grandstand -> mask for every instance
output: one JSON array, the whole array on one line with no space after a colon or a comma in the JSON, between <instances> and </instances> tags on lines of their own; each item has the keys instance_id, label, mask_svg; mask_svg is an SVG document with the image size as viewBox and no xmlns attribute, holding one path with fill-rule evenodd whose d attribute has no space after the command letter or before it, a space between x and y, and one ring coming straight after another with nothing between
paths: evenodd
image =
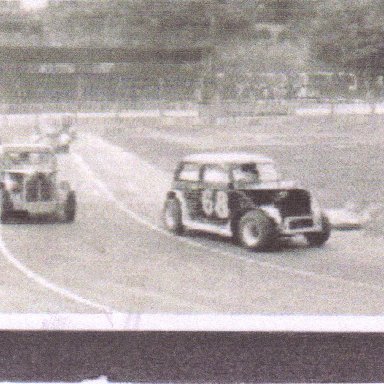
<instances>
[{"instance_id":1,"label":"grandstand","mask_svg":"<svg viewBox=\"0 0 384 384\"><path fill-rule=\"evenodd\" d=\"M209 58L213 51L209 48L166 49L78 48L33 47L25 48L17 48L1 47L0 52L0 72L1 102L4 106L11 105L15 108L21 110L27 106L35 105L44 110L60 109L81 110L107 108L134 108L144 102L148 104L180 102L190 102L195 100L199 92L205 93L205 84L209 84Z\"/></svg>"}]
</instances>

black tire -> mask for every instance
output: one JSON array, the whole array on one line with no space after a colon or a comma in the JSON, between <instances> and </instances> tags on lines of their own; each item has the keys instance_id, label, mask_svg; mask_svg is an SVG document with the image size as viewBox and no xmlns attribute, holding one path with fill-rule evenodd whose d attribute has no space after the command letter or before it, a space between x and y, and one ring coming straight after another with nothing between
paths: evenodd
<instances>
[{"instance_id":1,"label":"black tire","mask_svg":"<svg viewBox=\"0 0 384 384\"><path fill-rule=\"evenodd\" d=\"M254 250L264 250L270 247L277 237L277 232L276 225L273 220L269 217L261 210L253 210L244 214L240 219L236 236L241 245L246 248Z\"/></svg>"},{"instance_id":2,"label":"black tire","mask_svg":"<svg viewBox=\"0 0 384 384\"><path fill-rule=\"evenodd\" d=\"M3 212L2 210L0 217L1 224L2 223L4 224L7 223L9 219L9 214L7 212Z\"/></svg>"},{"instance_id":3,"label":"black tire","mask_svg":"<svg viewBox=\"0 0 384 384\"><path fill-rule=\"evenodd\" d=\"M1 208L0 219L1 223L7 223L9 219L12 208L12 203L8 192L4 191L2 191L1 194L2 194L1 199Z\"/></svg>"},{"instance_id":4,"label":"black tire","mask_svg":"<svg viewBox=\"0 0 384 384\"><path fill-rule=\"evenodd\" d=\"M64 208L64 221L68 223L70 223L74 221L75 220L77 205L75 192L74 191L70 191L67 196L67 197Z\"/></svg>"},{"instance_id":5,"label":"black tire","mask_svg":"<svg viewBox=\"0 0 384 384\"><path fill-rule=\"evenodd\" d=\"M171 199L167 199L164 205L163 216L163 220L165 227L171 232L180 235L184 232L184 228L182 222L182 211L180 203L175 197Z\"/></svg>"},{"instance_id":6,"label":"black tire","mask_svg":"<svg viewBox=\"0 0 384 384\"><path fill-rule=\"evenodd\" d=\"M322 231L318 232L310 233L306 233L305 236L307 241L310 246L316 247L320 247L329 239L331 232L331 226L328 218L324 215L322 215Z\"/></svg>"}]
</instances>

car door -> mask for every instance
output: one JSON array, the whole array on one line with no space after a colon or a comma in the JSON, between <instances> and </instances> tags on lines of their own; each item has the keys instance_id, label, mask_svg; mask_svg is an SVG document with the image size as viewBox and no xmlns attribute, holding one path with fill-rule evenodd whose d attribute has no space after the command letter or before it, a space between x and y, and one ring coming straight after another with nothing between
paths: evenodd
<instances>
[{"instance_id":1,"label":"car door","mask_svg":"<svg viewBox=\"0 0 384 384\"><path fill-rule=\"evenodd\" d=\"M228 189L230 182L230 176L228 167L216 164L209 165L206 165L202 170L202 175L201 210L202 216L204 219L214 223L223 223L228 221L230 215Z\"/></svg>"}]
</instances>

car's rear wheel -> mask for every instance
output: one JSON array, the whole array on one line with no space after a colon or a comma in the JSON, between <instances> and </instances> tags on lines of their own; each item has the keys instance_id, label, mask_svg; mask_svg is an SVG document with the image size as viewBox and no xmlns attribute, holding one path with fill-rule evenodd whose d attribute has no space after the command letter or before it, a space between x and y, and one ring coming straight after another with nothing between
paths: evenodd
<instances>
[{"instance_id":1,"label":"car's rear wheel","mask_svg":"<svg viewBox=\"0 0 384 384\"><path fill-rule=\"evenodd\" d=\"M273 220L260 210L252 210L243 215L239 221L237 237L240 243L246 248L254 250L263 250L271 246L277 235L276 225Z\"/></svg>"},{"instance_id":2,"label":"car's rear wheel","mask_svg":"<svg viewBox=\"0 0 384 384\"><path fill-rule=\"evenodd\" d=\"M320 247L329 239L331 232L331 226L328 218L324 215L322 215L322 229L320 232L306 233L305 236L307 241L310 246L319 247Z\"/></svg>"},{"instance_id":3,"label":"car's rear wheel","mask_svg":"<svg viewBox=\"0 0 384 384\"><path fill-rule=\"evenodd\" d=\"M182 213L181 206L179 202L175 197L171 199L167 199L164 205L163 217L164 225L169 231L179 235L183 233L184 229L182 222Z\"/></svg>"},{"instance_id":4,"label":"car's rear wheel","mask_svg":"<svg viewBox=\"0 0 384 384\"><path fill-rule=\"evenodd\" d=\"M76 196L74 191L70 191L67 196L67 198L64 207L64 221L68 223L73 222L75 218L76 214L77 203L76 202Z\"/></svg>"}]
</instances>

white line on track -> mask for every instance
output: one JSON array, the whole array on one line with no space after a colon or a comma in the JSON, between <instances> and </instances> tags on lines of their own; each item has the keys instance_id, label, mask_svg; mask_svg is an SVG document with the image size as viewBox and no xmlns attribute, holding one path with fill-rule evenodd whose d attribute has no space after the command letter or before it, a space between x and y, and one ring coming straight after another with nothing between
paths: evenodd
<instances>
[{"instance_id":1,"label":"white line on track","mask_svg":"<svg viewBox=\"0 0 384 384\"><path fill-rule=\"evenodd\" d=\"M7 260L9 262L29 279L49 290L72 301L73 301L99 311L109 313L116 313L119 312L109 307L92 301L84 298L64 288L59 287L33 271L26 266L16 258L8 248L5 243L3 239L2 232L2 228L0 225L0 251Z\"/></svg>"},{"instance_id":2,"label":"white line on track","mask_svg":"<svg viewBox=\"0 0 384 384\"><path fill-rule=\"evenodd\" d=\"M384 291L384 287L378 285L365 283L331 276L311 271L307 271L283 266L268 262L262 261L257 261L251 258L220 249L207 246L193 240L182 237L177 237L171 233L154 224L146 218L139 215L130 209L116 198L114 194L109 189L105 183L101 180L98 177L85 160L78 153L72 153L73 159L84 171L106 197L110 201L114 203L116 207L126 214L135 221L148 228L174 240L175 238L179 241L195 248L206 250L210 252L237 259L250 263L255 263L260 266L284 273L293 274L305 278L313 278L324 281L341 283L360 288L370 289L370 290L382 292Z\"/></svg>"},{"instance_id":3,"label":"white line on track","mask_svg":"<svg viewBox=\"0 0 384 384\"><path fill-rule=\"evenodd\" d=\"M65 298L98 311L106 313L120 313L119 311L108 306L90 300L57 285L51 282L42 276L30 269L14 256L7 246L3 238L3 228L0 223L0 251L8 262L14 266L18 270L35 283ZM81 165L88 175L92 177L92 181L98 186L101 192L105 195L108 200L112 200L118 207L121 210L128 214L143 225L150 226L151 229L156 230L161 230L161 229L151 224L129 210L117 200L104 184L95 176L80 156L73 155L77 163ZM199 310L208 310L208 307L200 306ZM190 305L189 302L180 301L184 305ZM162 231L165 235L171 235L165 231ZM165 295L157 295L159 299ZM152 293L151 296L155 296Z\"/></svg>"}]
</instances>

